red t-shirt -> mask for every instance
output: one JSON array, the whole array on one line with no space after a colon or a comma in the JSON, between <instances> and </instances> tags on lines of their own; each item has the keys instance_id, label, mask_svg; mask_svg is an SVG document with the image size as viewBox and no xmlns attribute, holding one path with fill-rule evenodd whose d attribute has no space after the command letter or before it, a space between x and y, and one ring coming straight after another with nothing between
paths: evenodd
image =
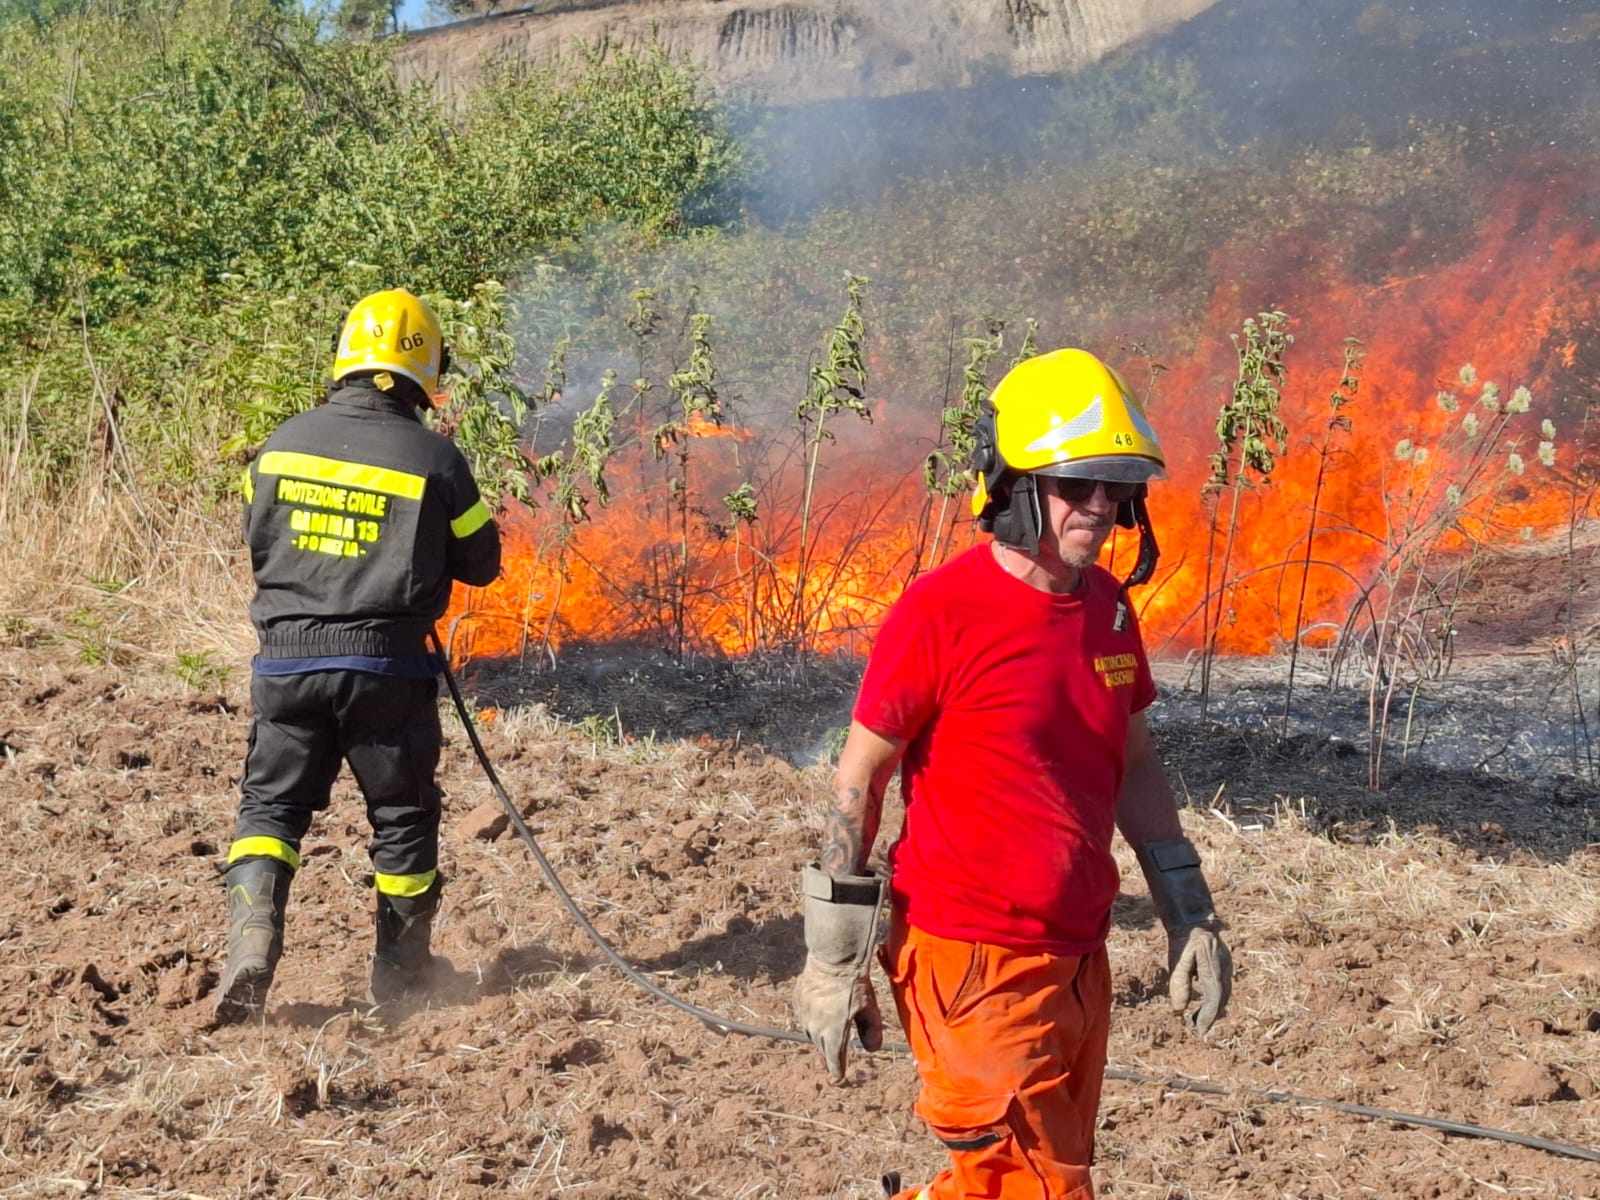
<instances>
[{"instance_id":1,"label":"red t-shirt","mask_svg":"<svg viewBox=\"0 0 1600 1200\"><path fill-rule=\"evenodd\" d=\"M1112 629L1119 585L1108 571L1092 566L1074 595L1044 593L1004 572L986 542L913 583L890 611L875 641L854 709L855 720L882 736L909 741L901 772L907 817L891 853L892 893L912 925L939 936L1061 954L1088 954L1103 944L1119 877L1111 849L1129 717L1152 702L1155 690L1136 620L1120 633Z\"/></svg>"}]
</instances>

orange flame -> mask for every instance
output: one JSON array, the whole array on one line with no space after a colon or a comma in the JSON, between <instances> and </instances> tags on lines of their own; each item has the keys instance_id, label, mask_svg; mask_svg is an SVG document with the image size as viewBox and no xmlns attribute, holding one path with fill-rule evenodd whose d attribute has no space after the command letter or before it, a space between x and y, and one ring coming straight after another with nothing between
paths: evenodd
<instances>
[{"instance_id":1,"label":"orange flame","mask_svg":"<svg viewBox=\"0 0 1600 1200\"><path fill-rule=\"evenodd\" d=\"M742 442L749 442L754 436L753 431L737 426L717 424L705 418L699 411L692 411L683 430L688 436L699 438L714 438L731 439Z\"/></svg>"},{"instance_id":2,"label":"orange flame","mask_svg":"<svg viewBox=\"0 0 1600 1200\"><path fill-rule=\"evenodd\" d=\"M1361 337L1368 352L1348 431L1331 434L1334 450L1319 498L1303 628L1342 620L1382 567L1406 523L1433 512L1482 446L1462 427L1470 412L1485 429L1496 419L1484 400L1488 380L1497 382L1501 406L1526 385L1534 403L1484 469L1499 472L1514 449L1528 465L1490 527L1478 516L1476 534L1501 539L1565 526L1571 494L1536 463L1541 417L1572 433L1566 404L1600 354L1600 232L1583 214L1587 175L1575 170L1507 186L1465 255L1432 271L1371 281L1304 232L1281 236L1272 247L1224 245L1213 258L1216 283L1203 324L1209 346L1171 365L1149 407L1167 453L1171 477L1151 487L1150 506L1164 552L1155 580L1135 597L1151 648L1199 644L1211 515L1202 493L1216 412L1235 378L1234 351L1222 335L1269 298L1292 315L1295 337L1281 411L1292 437L1268 484L1242 494L1218 645L1239 654L1271 651L1291 637L1323 440L1346 335ZM801 541L803 469L794 465L760 488L757 522L739 523L715 499L744 478L736 458L774 444L765 434L693 419L695 502L687 531L663 476L644 460L611 465L613 503L565 542L551 513L518 513L502 522L507 544L503 577L487 590L457 590L449 615L457 655L539 654L568 642L638 638L735 654L783 646L863 653L878 619L912 577L973 542L965 498L928 498L919 470L937 423L936 406L891 392L878 406L871 444L831 444ZM1108 555L1119 575L1130 567L1136 539L1120 532ZM1459 368L1474 363L1479 381L1463 384ZM1569 471L1576 460L1569 445L1556 451Z\"/></svg>"}]
</instances>

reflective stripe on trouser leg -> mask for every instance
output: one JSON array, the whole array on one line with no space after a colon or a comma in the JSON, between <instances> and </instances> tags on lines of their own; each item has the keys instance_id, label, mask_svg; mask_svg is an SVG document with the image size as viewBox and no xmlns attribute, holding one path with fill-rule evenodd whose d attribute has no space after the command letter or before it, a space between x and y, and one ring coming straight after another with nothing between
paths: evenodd
<instances>
[{"instance_id":1,"label":"reflective stripe on trouser leg","mask_svg":"<svg viewBox=\"0 0 1600 1200\"><path fill-rule=\"evenodd\" d=\"M1110 977L1104 949L1082 957L1024 953L1003 947L937 938L907 925L897 911L884 959L923 1086L915 1111L950 1150L950 1166L922 1190L926 1200L948 1200L980 1194L1002 1200L1093 1200L1090 1165L1103 1074L1110 1003Z\"/></svg>"},{"instance_id":2,"label":"reflective stripe on trouser leg","mask_svg":"<svg viewBox=\"0 0 1600 1200\"><path fill-rule=\"evenodd\" d=\"M437 684L433 678L416 680L354 676L341 691L341 734L345 756L364 795L372 836L369 849L380 892L403 897L425 891L438 865L438 841L441 810L440 794L434 780L442 741L437 704Z\"/></svg>"},{"instance_id":3,"label":"reflective stripe on trouser leg","mask_svg":"<svg viewBox=\"0 0 1600 1200\"><path fill-rule=\"evenodd\" d=\"M327 807L341 759L337 721L326 696L327 682L324 673L282 676L251 676L252 715L234 844L267 838L290 850L292 858L264 849L230 853L230 862L256 852L298 867L301 842L316 812Z\"/></svg>"},{"instance_id":4,"label":"reflective stripe on trouser leg","mask_svg":"<svg viewBox=\"0 0 1600 1200\"><path fill-rule=\"evenodd\" d=\"M254 857L267 857L283 862L293 870L298 870L301 860L296 848L283 840L272 836L254 835L235 839L230 845L227 860L229 866L243 859Z\"/></svg>"},{"instance_id":5,"label":"reflective stripe on trouser leg","mask_svg":"<svg viewBox=\"0 0 1600 1200\"><path fill-rule=\"evenodd\" d=\"M420 895L432 887L438 875L436 868L418 874L396 875L374 872L374 882L376 891L385 895L401 897L410 897Z\"/></svg>"}]
</instances>

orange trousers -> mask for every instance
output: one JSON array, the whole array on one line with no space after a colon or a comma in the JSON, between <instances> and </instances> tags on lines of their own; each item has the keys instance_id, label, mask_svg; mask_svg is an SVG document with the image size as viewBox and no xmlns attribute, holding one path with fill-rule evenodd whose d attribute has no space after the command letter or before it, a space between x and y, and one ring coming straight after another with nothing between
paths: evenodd
<instances>
[{"instance_id":1,"label":"orange trousers","mask_svg":"<svg viewBox=\"0 0 1600 1200\"><path fill-rule=\"evenodd\" d=\"M949 1150L951 1165L925 1186L900 1192L895 1200L1094 1200L1090 1163L1106 1057L1111 994L1106 949L1084 956L1026 953L1000 946L939 938L908 925L897 910L882 957L922 1083L914 1111Z\"/></svg>"}]
</instances>

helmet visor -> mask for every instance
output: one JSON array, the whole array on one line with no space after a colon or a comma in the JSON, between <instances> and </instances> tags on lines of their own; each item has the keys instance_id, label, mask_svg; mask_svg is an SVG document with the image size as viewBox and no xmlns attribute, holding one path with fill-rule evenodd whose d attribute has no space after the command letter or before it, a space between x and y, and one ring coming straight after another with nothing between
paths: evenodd
<instances>
[{"instance_id":1,"label":"helmet visor","mask_svg":"<svg viewBox=\"0 0 1600 1200\"><path fill-rule=\"evenodd\" d=\"M1163 465L1154 460L1130 455L1112 455L1079 459L1037 467L1030 473L1055 477L1096 479L1112 482L1145 482L1166 477Z\"/></svg>"}]
</instances>

